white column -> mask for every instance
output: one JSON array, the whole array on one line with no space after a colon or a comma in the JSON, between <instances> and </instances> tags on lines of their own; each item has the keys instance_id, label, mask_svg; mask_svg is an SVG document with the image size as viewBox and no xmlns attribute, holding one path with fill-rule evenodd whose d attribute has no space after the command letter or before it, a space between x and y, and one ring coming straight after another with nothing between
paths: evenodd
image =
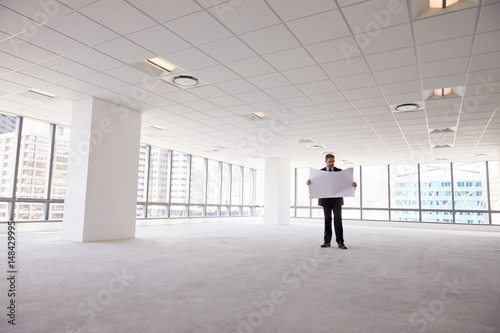
<instances>
[{"instance_id":1,"label":"white column","mask_svg":"<svg viewBox=\"0 0 500 333\"><path fill-rule=\"evenodd\" d=\"M278 158L266 158L265 163L265 189L264 212L264 224L269 225L285 225L290 224L290 187L291 165L289 160Z\"/></svg>"},{"instance_id":2,"label":"white column","mask_svg":"<svg viewBox=\"0 0 500 333\"><path fill-rule=\"evenodd\" d=\"M62 237L65 240L82 242L118 239L135 237L135 231L138 173L141 121L141 113L95 98L88 98L74 102L73 108L67 180Z\"/></svg>"}]
</instances>

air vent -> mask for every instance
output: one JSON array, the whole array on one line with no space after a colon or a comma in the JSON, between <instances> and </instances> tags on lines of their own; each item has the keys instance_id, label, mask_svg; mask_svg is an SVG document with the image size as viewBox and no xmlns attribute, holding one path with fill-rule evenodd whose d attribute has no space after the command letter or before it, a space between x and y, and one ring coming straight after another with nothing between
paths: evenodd
<instances>
[{"instance_id":1,"label":"air vent","mask_svg":"<svg viewBox=\"0 0 500 333\"><path fill-rule=\"evenodd\" d=\"M406 104L401 104L396 106L393 110L393 112L403 112L414 111L418 109L419 107L419 105L415 103L404 103Z\"/></svg>"}]
</instances>

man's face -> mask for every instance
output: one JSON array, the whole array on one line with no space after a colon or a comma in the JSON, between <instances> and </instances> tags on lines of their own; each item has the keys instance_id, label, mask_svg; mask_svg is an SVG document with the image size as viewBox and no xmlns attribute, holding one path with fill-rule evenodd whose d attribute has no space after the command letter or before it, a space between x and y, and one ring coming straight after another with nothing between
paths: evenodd
<instances>
[{"instance_id":1,"label":"man's face","mask_svg":"<svg viewBox=\"0 0 500 333\"><path fill-rule=\"evenodd\" d=\"M335 159L333 158L329 158L327 159L326 159L325 163L328 168L332 168L334 167L334 163Z\"/></svg>"}]
</instances>

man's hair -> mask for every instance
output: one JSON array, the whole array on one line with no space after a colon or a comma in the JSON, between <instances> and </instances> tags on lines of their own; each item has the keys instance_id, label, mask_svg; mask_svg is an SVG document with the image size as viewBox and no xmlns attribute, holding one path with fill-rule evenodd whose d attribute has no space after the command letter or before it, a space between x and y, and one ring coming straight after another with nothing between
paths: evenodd
<instances>
[{"instance_id":1,"label":"man's hair","mask_svg":"<svg viewBox=\"0 0 500 333\"><path fill-rule=\"evenodd\" d=\"M332 154L327 154L325 157L325 161L329 159L330 158L334 158L336 157Z\"/></svg>"}]
</instances>

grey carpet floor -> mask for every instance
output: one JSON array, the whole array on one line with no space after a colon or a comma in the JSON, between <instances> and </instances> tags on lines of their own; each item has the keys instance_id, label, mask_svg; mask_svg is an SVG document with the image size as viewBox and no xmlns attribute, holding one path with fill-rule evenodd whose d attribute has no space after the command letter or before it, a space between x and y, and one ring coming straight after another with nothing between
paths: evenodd
<instances>
[{"instance_id":1,"label":"grey carpet floor","mask_svg":"<svg viewBox=\"0 0 500 333\"><path fill-rule=\"evenodd\" d=\"M344 224L347 251L336 248L319 249L322 239L322 225L317 223L282 226L264 226L260 224L232 222L137 228L136 239L88 243L73 243L60 240L60 233L20 234L17 240L18 271L16 285L16 327L6 323L8 279L1 279L0 287L2 315L0 331L30 333L53 332L215 332L346 332L407 332L500 332L500 233L360 226ZM1 235L3 269L6 273L6 237Z\"/></svg>"}]
</instances>

